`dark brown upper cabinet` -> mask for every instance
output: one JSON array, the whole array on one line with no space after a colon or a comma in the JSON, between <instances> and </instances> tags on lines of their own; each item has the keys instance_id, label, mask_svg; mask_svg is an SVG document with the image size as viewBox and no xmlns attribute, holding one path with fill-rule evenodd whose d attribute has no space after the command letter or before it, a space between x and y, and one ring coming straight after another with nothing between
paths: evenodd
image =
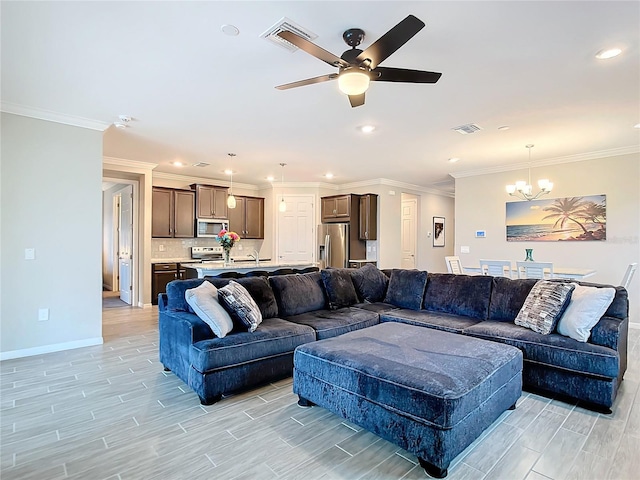
<instances>
[{"instance_id":1,"label":"dark brown upper cabinet","mask_svg":"<svg viewBox=\"0 0 640 480\"><path fill-rule=\"evenodd\" d=\"M195 237L195 192L188 190L180 190L161 187L152 187L152 237L157 238L191 238Z\"/></svg>"},{"instance_id":2,"label":"dark brown upper cabinet","mask_svg":"<svg viewBox=\"0 0 640 480\"><path fill-rule=\"evenodd\" d=\"M349 222L357 220L352 215L358 212L359 204L359 195L350 194L325 197L321 197L321 217L323 223L332 223Z\"/></svg>"},{"instance_id":3,"label":"dark brown upper cabinet","mask_svg":"<svg viewBox=\"0 0 640 480\"><path fill-rule=\"evenodd\" d=\"M194 184L190 187L195 190L196 204L196 218L211 219L228 219L227 202L228 188L219 186L198 184Z\"/></svg>"},{"instance_id":4,"label":"dark brown upper cabinet","mask_svg":"<svg viewBox=\"0 0 640 480\"><path fill-rule=\"evenodd\" d=\"M359 197L359 240L377 240L377 194L365 194Z\"/></svg>"},{"instance_id":5,"label":"dark brown upper cabinet","mask_svg":"<svg viewBox=\"0 0 640 480\"><path fill-rule=\"evenodd\" d=\"M239 234L241 238L250 239L264 239L264 198L258 197L236 196L236 208L228 210L229 218L229 229Z\"/></svg>"}]
</instances>

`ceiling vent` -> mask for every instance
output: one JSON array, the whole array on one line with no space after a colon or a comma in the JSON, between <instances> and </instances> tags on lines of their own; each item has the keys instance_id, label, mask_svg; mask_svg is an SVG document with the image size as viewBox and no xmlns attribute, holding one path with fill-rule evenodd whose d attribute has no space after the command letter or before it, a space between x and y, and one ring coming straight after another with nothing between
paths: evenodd
<instances>
[{"instance_id":1,"label":"ceiling vent","mask_svg":"<svg viewBox=\"0 0 640 480\"><path fill-rule=\"evenodd\" d=\"M463 135L470 134L474 133L480 130L482 130L482 128L476 124L470 123L471 124L467 124L459 126L453 128L453 130Z\"/></svg>"},{"instance_id":2,"label":"ceiling vent","mask_svg":"<svg viewBox=\"0 0 640 480\"><path fill-rule=\"evenodd\" d=\"M210 165L210 164L203 162L199 162L195 164L192 165L195 167L205 167Z\"/></svg>"},{"instance_id":3,"label":"ceiling vent","mask_svg":"<svg viewBox=\"0 0 640 480\"><path fill-rule=\"evenodd\" d=\"M276 34L282 31L290 31L310 41L318 37L317 35L309 31L287 18L284 17L259 36L282 47L292 52L298 51L298 47L283 39Z\"/></svg>"}]
</instances>

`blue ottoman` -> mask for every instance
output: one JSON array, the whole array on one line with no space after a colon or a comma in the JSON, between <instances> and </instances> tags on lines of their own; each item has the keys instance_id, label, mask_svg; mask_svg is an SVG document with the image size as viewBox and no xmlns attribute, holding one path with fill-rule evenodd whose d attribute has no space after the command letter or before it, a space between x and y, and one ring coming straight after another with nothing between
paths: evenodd
<instances>
[{"instance_id":1,"label":"blue ottoman","mask_svg":"<svg viewBox=\"0 0 640 480\"><path fill-rule=\"evenodd\" d=\"M432 476L443 478L451 461L470 444L507 409L513 408L522 391L522 353L515 347L427 328L390 322L299 346L294 352L294 378L293 389L300 397L300 406L319 405L411 452L419 458L421 466Z\"/></svg>"}]
</instances>

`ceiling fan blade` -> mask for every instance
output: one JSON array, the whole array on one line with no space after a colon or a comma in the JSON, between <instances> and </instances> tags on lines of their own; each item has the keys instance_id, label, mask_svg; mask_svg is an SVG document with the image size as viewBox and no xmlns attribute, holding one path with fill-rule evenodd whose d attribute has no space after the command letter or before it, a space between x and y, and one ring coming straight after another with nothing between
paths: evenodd
<instances>
[{"instance_id":1,"label":"ceiling fan blade","mask_svg":"<svg viewBox=\"0 0 640 480\"><path fill-rule=\"evenodd\" d=\"M355 58L360 64L366 60L370 60L369 68L373 69L397 50L422 29L426 24L413 15L409 15L386 33Z\"/></svg>"},{"instance_id":2,"label":"ceiling fan blade","mask_svg":"<svg viewBox=\"0 0 640 480\"><path fill-rule=\"evenodd\" d=\"M338 77L338 74L334 73L325 75L294 82L277 86L275 88L280 90L284 90L297 87L319 83L326 81L332 80Z\"/></svg>"},{"instance_id":3,"label":"ceiling fan blade","mask_svg":"<svg viewBox=\"0 0 640 480\"><path fill-rule=\"evenodd\" d=\"M296 46L302 50L334 67L348 67L349 63L346 62L339 57L327 51L290 31L282 31L277 34L278 36Z\"/></svg>"},{"instance_id":4,"label":"ceiling fan blade","mask_svg":"<svg viewBox=\"0 0 640 480\"><path fill-rule=\"evenodd\" d=\"M365 101L365 93L363 93L359 95L348 95L350 103L353 108L363 105L364 105Z\"/></svg>"},{"instance_id":5,"label":"ceiling fan blade","mask_svg":"<svg viewBox=\"0 0 640 480\"><path fill-rule=\"evenodd\" d=\"M372 71L373 74L371 80L374 81L398 82L415 83L436 83L441 77L442 73L389 67L379 67ZM377 78L375 74L378 74Z\"/></svg>"}]
</instances>

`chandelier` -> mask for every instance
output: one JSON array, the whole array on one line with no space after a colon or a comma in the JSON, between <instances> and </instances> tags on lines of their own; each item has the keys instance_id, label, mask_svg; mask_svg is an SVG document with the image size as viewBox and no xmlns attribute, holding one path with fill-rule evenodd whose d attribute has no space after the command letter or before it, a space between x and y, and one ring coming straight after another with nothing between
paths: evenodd
<instances>
[{"instance_id":1,"label":"chandelier","mask_svg":"<svg viewBox=\"0 0 640 480\"><path fill-rule=\"evenodd\" d=\"M531 150L534 146L532 143L525 146L529 151L528 178L528 182L520 180L515 182L515 184L507 185L506 190L510 196L514 196L523 200L531 201L536 199L543 195L547 194L553 189L553 183L546 179L540 179L538 182L539 191L535 194L533 192L533 188L531 182Z\"/></svg>"}]
</instances>

